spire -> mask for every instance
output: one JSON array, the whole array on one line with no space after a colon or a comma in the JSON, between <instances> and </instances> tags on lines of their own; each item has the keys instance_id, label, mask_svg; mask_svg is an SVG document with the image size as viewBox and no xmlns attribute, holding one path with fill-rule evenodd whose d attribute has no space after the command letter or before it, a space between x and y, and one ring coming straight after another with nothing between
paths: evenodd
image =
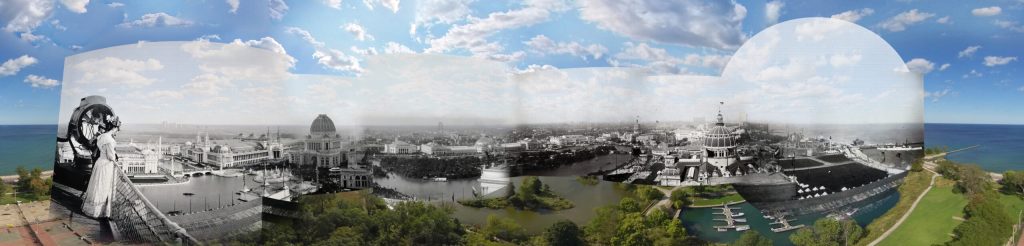
<instances>
[{"instance_id":1,"label":"spire","mask_svg":"<svg viewBox=\"0 0 1024 246\"><path fill-rule=\"evenodd\" d=\"M720 103L717 116L717 121L716 125L720 126L724 126L724 121L723 116L721 110L722 105L724 105L724 102L720 102Z\"/></svg>"}]
</instances>

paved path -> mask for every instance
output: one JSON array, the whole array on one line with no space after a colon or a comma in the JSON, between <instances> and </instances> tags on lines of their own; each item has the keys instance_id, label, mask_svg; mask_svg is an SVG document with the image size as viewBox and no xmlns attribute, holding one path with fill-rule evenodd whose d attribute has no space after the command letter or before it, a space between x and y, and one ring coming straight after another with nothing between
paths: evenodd
<instances>
[{"instance_id":1,"label":"paved path","mask_svg":"<svg viewBox=\"0 0 1024 246\"><path fill-rule=\"evenodd\" d=\"M936 173L930 169L925 169L933 173L929 186L919 195L911 206L896 223L881 235L881 236L870 243L869 246L874 246L880 243L885 239L906 220L916 207L923 198L930 190L934 185L936 178L940 176ZM930 164L935 165L927 161L926 164Z\"/></svg>"}]
</instances>

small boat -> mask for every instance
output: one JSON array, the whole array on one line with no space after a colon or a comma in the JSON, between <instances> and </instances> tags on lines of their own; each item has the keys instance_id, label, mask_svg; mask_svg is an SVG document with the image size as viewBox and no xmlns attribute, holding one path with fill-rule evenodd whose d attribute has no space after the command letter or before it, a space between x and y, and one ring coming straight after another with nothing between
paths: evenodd
<instances>
[{"instance_id":1,"label":"small boat","mask_svg":"<svg viewBox=\"0 0 1024 246\"><path fill-rule=\"evenodd\" d=\"M435 177L437 178L433 178L432 181L437 182L446 182L448 181L446 177Z\"/></svg>"},{"instance_id":2,"label":"small boat","mask_svg":"<svg viewBox=\"0 0 1024 246\"><path fill-rule=\"evenodd\" d=\"M745 214L741 212L737 212L739 213L734 213L733 212L732 217L737 217L744 216Z\"/></svg>"},{"instance_id":3,"label":"small boat","mask_svg":"<svg viewBox=\"0 0 1024 246\"><path fill-rule=\"evenodd\" d=\"M748 225L740 225L735 228L736 231L745 231L750 229L750 226Z\"/></svg>"}]
</instances>

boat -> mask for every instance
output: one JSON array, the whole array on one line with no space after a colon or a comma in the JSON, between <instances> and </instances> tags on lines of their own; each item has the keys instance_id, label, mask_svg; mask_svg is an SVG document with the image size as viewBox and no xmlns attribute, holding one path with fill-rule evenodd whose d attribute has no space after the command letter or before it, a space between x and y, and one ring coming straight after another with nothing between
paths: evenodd
<instances>
[{"instance_id":1,"label":"boat","mask_svg":"<svg viewBox=\"0 0 1024 246\"><path fill-rule=\"evenodd\" d=\"M446 177L435 177L437 178L433 178L432 181L437 182L446 182L448 181Z\"/></svg>"},{"instance_id":2,"label":"boat","mask_svg":"<svg viewBox=\"0 0 1024 246\"><path fill-rule=\"evenodd\" d=\"M908 146L904 145L902 146L887 146L879 147L876 149L883 151L908 151L921 150L922 148L923 147L915 146Z\"/></svg>"},{"instance_id":3,"label":"boat","mask_svg":"<svg viewBox=\"0 0 1024 246\"><path fill-rule=\"evenodd\" d=\"M745 231L750 229L750 226L748 225L740 225L735 228L736 231Z\"/></svg>"}]
</instances>

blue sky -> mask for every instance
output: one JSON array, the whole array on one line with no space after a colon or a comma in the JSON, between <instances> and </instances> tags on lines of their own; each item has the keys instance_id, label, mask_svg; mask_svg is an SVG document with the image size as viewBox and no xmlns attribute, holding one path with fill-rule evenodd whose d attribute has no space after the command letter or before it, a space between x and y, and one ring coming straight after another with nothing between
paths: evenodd
<instances>
[{"instance_id":1,"label":"blue sky","mask_svg":"<svg viewBox=\"0 0 1024 246\"><path fill-rule=\"evenodd\" d=\"M625 2L598 0L558 1L540 0L520 2L457 0L408 1L390 0L340 1L145 1L60 1L10 0L0 4L0 124L53 124L57 119L65 57L92 50L144 41L186 41L202 39L218 42L247 42L270 49L277 49L295 59L291 73L361 76L373 54L412 52L478 57L508 64L519 70L540 69L546 66L561 68L607 67L638 67L665 74L717 75L739 46L753 35L775 23L802 17L832 17L851 21L870 29L892 45L911 70L925 74L925 122L1024 124L1024 84L1020 78L1024 36L1024 1L957 2L953 1L763 1L714 2L637 0Z\"/></svg>"}]
</instances>

